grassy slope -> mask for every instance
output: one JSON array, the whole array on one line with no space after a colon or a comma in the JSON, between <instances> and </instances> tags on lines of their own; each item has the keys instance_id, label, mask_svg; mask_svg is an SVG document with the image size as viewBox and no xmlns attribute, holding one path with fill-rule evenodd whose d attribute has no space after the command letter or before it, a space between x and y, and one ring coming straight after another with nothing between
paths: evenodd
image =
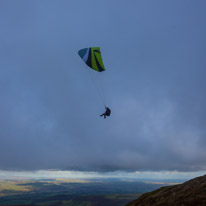
<instances>
[{"instance_id":1,"label":"grassy slope","mask_svg":"<svg viewBox=\"0 0 206 206\"><path fill-rule=\"evenodd\" d=\"M200 177L198 177L184 183L173 186L171 186L163 187L159 189L142 195L136 200L128 204L128 206L144 206L148 205L157 206L180 206L178 205L185 206L205 206L206 204L206 175Z\"/></svg>"}]
</instances>

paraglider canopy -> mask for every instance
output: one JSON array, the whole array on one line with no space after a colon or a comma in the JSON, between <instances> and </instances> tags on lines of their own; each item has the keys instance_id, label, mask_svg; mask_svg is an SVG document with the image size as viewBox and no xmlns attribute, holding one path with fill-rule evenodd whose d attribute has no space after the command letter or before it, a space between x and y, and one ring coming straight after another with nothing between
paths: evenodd
<instances>
[{"instance_id":1,"label":"paraglider canopy","mask_svg":"<svg viewBox=\"0 0 206 206\"><path fill-rule=\"evenodd\" d=\"M87 65L91 68L99 72L105 71L105 67L104 67L101 55L100 48L98 47L88 47L90 48L85 48L78 51L79 56L80 56Z\"/></svg>"}]
</instances>

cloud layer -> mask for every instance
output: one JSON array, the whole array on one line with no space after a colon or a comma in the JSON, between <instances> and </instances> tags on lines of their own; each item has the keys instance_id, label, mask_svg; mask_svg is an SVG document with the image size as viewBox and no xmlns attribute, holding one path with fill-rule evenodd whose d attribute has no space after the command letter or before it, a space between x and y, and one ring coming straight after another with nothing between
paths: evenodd
<instances>
[{"instance_id":1,"label":"cloud layer","mask_svg":"<svg viewBox=\"0 0 206 206\"><path fill-rule=\"evenodd\" d=\"M161 170L196 171L206 170L206 102L205 87L206 65L205 54L206 48L205 9L206 3L202 1L187 1L187 6L182 2L148 1L118 1L118 8L116 7L117 1L110 1L98 2L91 0L87 2L81 1L38 1L32 2L0 1L0 23L1 27L0 40L0 141L0 169L11 170L27 170L50 169L100 171L108 171L123 170L127 171L144 170L156 171ZM101 46L103 60L107 70L99 83L99 77L87 68L77 54L78 49L91 46ZM102 96L112 111L111 117L105 120L98 116L104 111L104 106L101 101ZM90 74L94 78L97 82L91 81ZM101 91L95 88L100 83Z\"/></svg>"}]
</instances>

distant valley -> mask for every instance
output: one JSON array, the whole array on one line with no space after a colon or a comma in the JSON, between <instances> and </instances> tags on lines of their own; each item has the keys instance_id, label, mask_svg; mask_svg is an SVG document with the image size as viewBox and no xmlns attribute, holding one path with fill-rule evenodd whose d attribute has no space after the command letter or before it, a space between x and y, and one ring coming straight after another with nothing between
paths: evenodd
<instances>
[{"instance_id":1,"label":"distant valley","mask_svg":"<svg viewBox=\"0 0 206 206\"><path fill-rule=\"evenodd\" d=\"M137 198L140 194L152 191L159 188L164 185L164 186L169 185L169 183L157 182L159 183L151 182L146 182L134 180L107 179L85 180L60 179L43 179L39 180L0 180L0 205L36 205L77 206L122 206Z\"/></svg>"}]
</instances>

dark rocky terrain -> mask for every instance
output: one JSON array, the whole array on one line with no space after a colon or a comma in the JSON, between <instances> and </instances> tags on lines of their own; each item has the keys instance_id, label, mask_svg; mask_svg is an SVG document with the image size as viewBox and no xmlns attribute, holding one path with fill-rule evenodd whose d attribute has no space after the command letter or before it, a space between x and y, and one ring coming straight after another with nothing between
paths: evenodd
<instances>
[{"instance_id":1,"label":"dark rocky terrain","mask_svg":"<svg viewBox=\"0 0 206 206\"><path fill-rule=\"evenodd\" d=\"M133 201L126 205L127 206L206 206L206 175L200 177L198 177L188 181L182 184L180 184L172 186L161 187L161 188L151 192L141 195L138 199Z\"/></svg>"}]
</instances>

